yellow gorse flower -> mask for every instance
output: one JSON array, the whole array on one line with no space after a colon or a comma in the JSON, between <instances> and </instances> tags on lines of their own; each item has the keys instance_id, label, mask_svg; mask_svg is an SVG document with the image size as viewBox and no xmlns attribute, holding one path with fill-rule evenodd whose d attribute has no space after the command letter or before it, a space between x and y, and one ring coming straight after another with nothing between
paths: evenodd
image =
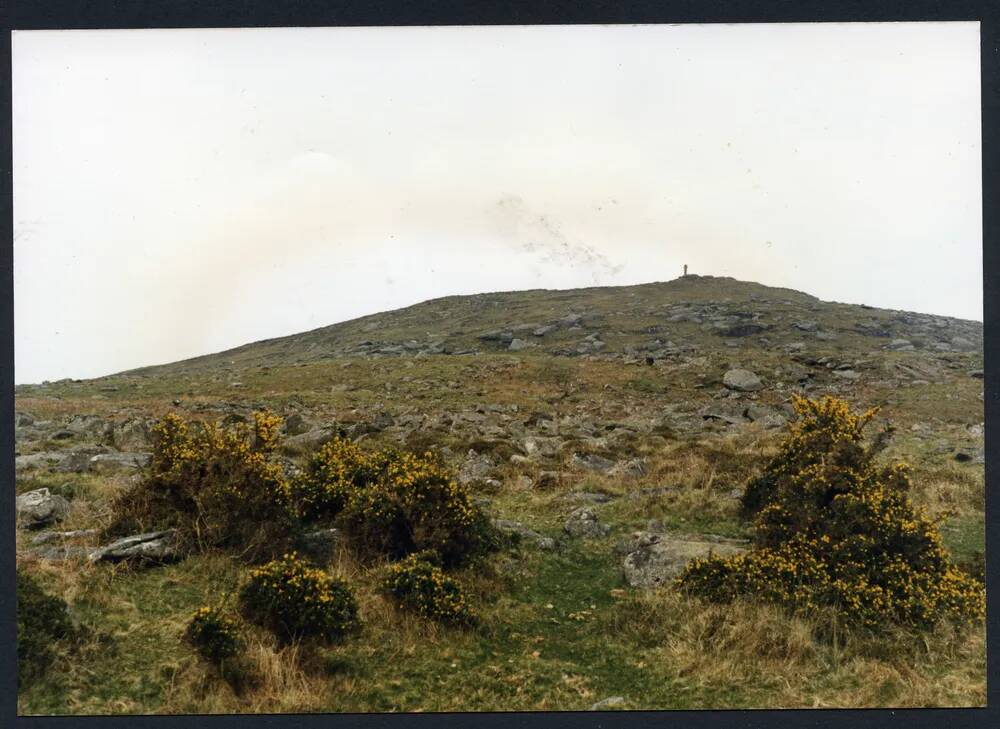
<instances>
[{"instance_id":1,"label":"yellow gorse flower","mask_svg":"<svg viewBox=\"0 0 1000 729\"><path fill-rule=\"evenodd\" d=\"M747 493L760 502L755 515L756 550L726 559L712 557L691 563L675 584L715 600L729 600L746 593L799 610L834 605L849 619L874 630L890 622L928 625L945 616L963 619L981 619L986 612L983 586L951 566L936 527L924 510L909 503L910 471L904 463L880 467L874 460L877 448L865 448L863 429L878 412L875 408L855 415L846 402L829 397L816 400L795 397L794 405L801 418L789 427L788 435L762 477L752 481Z\"/></svg>"}]
</instances>

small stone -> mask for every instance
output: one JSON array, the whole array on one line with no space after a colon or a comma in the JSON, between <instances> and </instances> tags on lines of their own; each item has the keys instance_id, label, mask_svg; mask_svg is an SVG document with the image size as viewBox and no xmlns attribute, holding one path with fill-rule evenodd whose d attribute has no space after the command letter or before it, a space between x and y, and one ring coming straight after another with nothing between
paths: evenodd
<instances>
[{"instance_id":1,"label":"small stone","mask_svg":"<svg viewBox=\"0 0 1000 729\"><path fill-rule=\"evenodd\" d=\"M565 495L566 500L583 503L602 504L611 501L613 497L609 494L588 492L572 492Z\"/></svg>"},{"instance_id":2,"label":"small stone","mask_svg":"<svg viewBox=\"0 0 1000 729\"><path fill-rule=\"evenodd\" d=\"M47 487L27 492L17 497L16 502L16 510L18 522L24 527L32 529L63 520L69 513L71 504L63 497L56 494L51 494Z\"/></svg>"},{"instance_id":3,"label":"small stone","mask_svg":"<svg viewBox=\"0 0 1000 729\"><path fill-rule=\"evenodd\" d=\"M726 372L723 378L723 383L728 389L744 392L751 392L763 389L764 386L760 378L754 372L743 369L733 369Z\"/></svg>"},{"instance_id":4,"label":"small stone","mask_svg":"<svg viewBox=\"0 0 1000 729\"><path fill-rule=\"evenodd\" d=\"M300 435L307 432L312 429L312 425L300 413L293 413L284 420L285 433L290 436Z\"/></svg>"},{"instance_id":5,"label":"small stone","mask_svg":"<svg viewBox=\"0 0 1000 729\"><path fill-rule=\"evenodd\" d=\"M610 527L600 524L595 513L590 509L586 507L579 507L571 513L564 527L565 532L573 537L592 538L597 538L605 536L610 531Z\"/></svg>"},{"instance_id":6,"label":"small stone","mask_svg":"<svg viewBox=\"0 0 1000 729\"><path fill-rule=\"evenodd\" d=\"M611 696L595 703L590 708L591 711L601 711L623 706L626 702L624 697L620 696Z\"/></svg>"},{"instance_id":7,"label":"small stone","mask_svg":"<svg viewBox=\"0 0 1000 729\"><path fill-rule=\"evenodd\" d=\"M572 461L572 466L600 473L608 473L616 464L612 461L595 454L574 454Z\"/></svg>"},{"instance_id":8,"label":"small stone","mask_svg":"<svg viewBox=\"0 0 1000 729\"><path fill-rule=\"evenodd\" d=\"M49 531L40 533L31 540L32 545L44 545L56 541L60 541L95 535L97 532L93 529L86 529L82 530L78 530L62 532L53 532Z\"/></svg>"},{"instance_id":9,"label":"small stone","mask_svg":"<svg viewBox=\"0 0 1000 729\"><path fill-rule=\"evenodd\" d=\"M549 550L555 548L555 540L549 537L546 537L519 522L505 519L493 519L492 523L494 527L501 531L518 535L523 539L531 540L535 542L540 549Z\"/></svg>"},{"instance_id":10,"label":"small stone","mask_svg":"<svg viewBox=\"0 0 1000 729\"><path fill-rule=\"evenodd\" d=\"M485 481L492 472L495 466L491 458L485 454L479 454L474 449L470 449L468 453L465 461L459 470L457 477L458 482L464 485L469 485Z\"/></svg>"},{"instance_id":11,"label":"small stone","mask_svg":"<svg viewBox=\"0 0 1000 729\"><path fill-rule=\"evenodd\" d=\"M508 346L508 350L513 351L520 351L529 347L530 343L522 339L513 338Z\"/></svg>"},{"instance_id":12,"label":"small stone","mask_svg":"<svg viewBox=\"0 0 1000 729\"><path fill-rule=\"evenodd\" d=\"M861 375L857 372L853 370L849 369L843 370L835 370L833 373L835 376L846 380L855 381L859 379Z\"/></svg>"}]
</instances>

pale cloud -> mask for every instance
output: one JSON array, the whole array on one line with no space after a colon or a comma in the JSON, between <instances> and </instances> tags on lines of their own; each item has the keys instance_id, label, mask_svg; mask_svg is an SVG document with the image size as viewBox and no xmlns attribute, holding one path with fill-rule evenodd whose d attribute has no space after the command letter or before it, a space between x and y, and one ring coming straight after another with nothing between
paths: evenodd
<instances>
[{"instance_id":1,"label":"pale cloud","mask_svg":"<svg viewBox=\"0 0 1000 729\"><path fill-rule=\"evenodd\" d=\"M982 319L979 49L976 22L866 25L627 26L18 32L14 34L15 380L91 376L188 357L450 294L529 288L623 284L675 278L682 268L804 290L823 298Z\"/></svg>"}]
</instances>

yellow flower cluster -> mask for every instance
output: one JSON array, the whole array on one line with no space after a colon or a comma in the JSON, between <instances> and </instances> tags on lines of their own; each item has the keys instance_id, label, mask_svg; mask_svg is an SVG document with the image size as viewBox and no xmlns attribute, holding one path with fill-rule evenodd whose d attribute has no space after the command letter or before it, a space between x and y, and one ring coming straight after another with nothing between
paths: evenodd
<instances>
[{"instance_id":1,"label":"yellow flower cluster","mask_svg":"<svg viewBox=\"0 0 1000 729\"><path fill-rule=\"evenodd\" d=\"M941 618L978 619L984 616L985 600L983 586L951 566L936 526L923 510L909 503L910 471L903 463L881 468L875 462L876 448L865 446L863 430L877 411L852 414L848 403L828 397L818 401L797 398L794 404L802 419L793 425L779 453L763 474L748 485L745 506L750 495L755 503L755 550L727 559L695 560L677 580L677 585L714 600L728 601L741 594L753 595L796 609L836 605L849 620L873 629L891 622L928 626Z\"/></svg>"},{"instance_id":2,"label":"yellow flower cluster","mask_svg":"<svg viewBox=\"0 0 1000 729\"><path fill-rule=\"evenodd\" d=\"M295 552L291 552L252 571L239 596L240 606L247 618L270 629L284 640L293 640L305 636L317 636L326 640L334 640L356 629L359 625L356 601L345 583L310 565Z\"/></svg>"},{"instance_id":3,"label":"yellow flower cluster","mask_svg":"<svg viewBox=\"0 0 1000 729\"><path fill-rule=\"evenodd\" d=\"M238 545L252 552L267 548L274 537L285 531L292 516L290 486L280 463L271 458L282 419L267 412L256 412L252 426L241 422L227 428L218 423L190 424L175 414L166 415L154 428L154 447L150 467L141 483L123 494L115 503L116 521L123 529L178 528L184 548L198 549Z\"/></svg>"},{"instance_id":4,"label":"yellow flower cluster","mask_svg":"<svg viewBox=\"0 0 1000 729\"><path fill-rule=\"evenodd\" d=\"M469 606L459 583L445 574L437 565L433 564L424 553L412 555L404 560L390 566L382 584L383 589L393 597L398 607L437 621L454 625L469 625L475 623L475 615Z\"/></svg>"},{"instance_id":5,"label":"yellow flower cluster","mask_svg":"<svg viewBox=\"0 0 1000 729\"><path fill-rule=\"evenodd\" d=\"M225 616L216 608L205 606L194 612L185 632L185 639L194 646L203 657L212 662L218 662L236 655L242 647L238 625L234 620Z\"/></svg>"},{"instance_id":6,"label":"yellow flower cluster","mask_svg":"<svg viewBox=\"0 0 1000 729\"><path fill-rule=\"evenodd\" d=\"M359 550L400 557L425 549L436 549L447 563L458 562L483 550L488 534L488 523L474 506L467 490L455 481L444 464L431 453L420 455L390 450L366 451L346 440L336 439L325 445L312 459L306 471L291 487L300 513L306 519L337 518L350 534Z\"/></svg>"}]
</instances>

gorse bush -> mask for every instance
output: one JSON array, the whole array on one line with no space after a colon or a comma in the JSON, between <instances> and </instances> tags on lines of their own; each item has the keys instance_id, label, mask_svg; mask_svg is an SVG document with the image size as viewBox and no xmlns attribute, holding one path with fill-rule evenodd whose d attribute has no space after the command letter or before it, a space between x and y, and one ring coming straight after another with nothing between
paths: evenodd
<instances>
[{"instance_id":1,"label":"gorse bush","mask_svg":"<svg viewBox=\"0 0 1000 729\"><path fill-rule=\"evenodd\" d=\"M412 555L405 559L390 566L382 584L382 589L393 598L397 607L450 625L473 625L476 621L475 615L468 605L460 584L445 574L436 562L437 554L424 552Z\"/></svg>"},{"instance_id":2,"label":"gorse bush","mask_svg":"<svg viewBox=\"0 0 1000 729\"><path fill-rule=\"evenodd\" d=\"M293 522L289 485L281 466L273 457L281 419L267 412L256 412L252 426L239 422L226 428L216 423L192 425L172 413L154 427L154 446L150 467L143 480L116 500L113 509L116 518L108 531L112 534L177 527L182 548L189 550L217 547L240 549L250 558L280 552Z\"/></svg>"},{"instance_id":3,"label":"gorse bush","mask_svg":"<svg viewBox=\"0 0 1000 729\"><path fill-rule=\"evenodd\" d=\"M58 642L72 639L76 634L67 612L67 604L61 599L46 593L32 576L21 569L16 569L16 592L17 610L16 614L17 666L18 685L22 688L44 675L54 657L53 647Z\"/></svg>"},{"instance_id":4,"label":"gorse bush","mask_svg":"<svg viewBox=\"0 0 1000 729\"><path fill-rule=\"evenodd\" d=\"M742 506L754 517L755 549L729 558L711 557L693 562L676 580L679 586L713 601L728 602L743 594L798 610L832 606L849 622L874 630L890 623L928 627L942 619L966 620L983 618L986 609L983 586L950 563L934 521L909 501L910 479L906 465L877 465L876 456L885 446L890 430L882 430L871 444L866 444L863 431L877 411L853 414L845 401L827 397L817 401L795 398L795 407L800 416L764 473L749 483Z\"/></svg>"},{"instance_id":5,"label":"gorse bush","mask_svg":"<svg viewBox=\"0 0 1000 729\"><path fill-rule=\"evenodd\" d=\"M297 506L303 518L312 519L337 516L343 509L353 493L375 481L384 471L388 455L382 452L366 452L348 439L336 438L321 447L309 460L305 472L293 483Z\"/></svg>"},{"instance_id":6,"label":"gorse bush","mask_svg":"<svg viewBox=\"0 0 1000 729\"><path fill-rule=\"evenodd\" d=\"M196 648L200 655L210 662L218 664L239 654L243 646L236 621L223 615L219 610L211 607L202 607L195 612L184 634L185 639Z\"/></svg>"},{"instance_id":7,"label":"gorse bush","mask_svg":"<svg viewBox=\"0 0 1000 729\"><path fill-rule=\"evenodd\" d=\"M282 642L290 642L309 635L328 641L339 639L359 627L357 604L346 584L315 568L293 552L253 570L239 594L240 608L246 618L272 631Z\"/></svg>"},{"instance_id":8,"label":"gorse bush","mask_svg":"<svg viewBox=\"0 0 1000 729\"><path fill-rule=\"evenodd\" d=\"M499 548L499 537L487 518L473 505L468 491L456 482L442 462L430 453L418 455L387 450L365 452L356 445L338 439L327 444L312 459L305 473L292 487L301 514L307 518L334 518L345 529L359 553L401 558L413 553L428 550L437 552L446 566L454 565Z\"/></svg>"}]
</instances>

